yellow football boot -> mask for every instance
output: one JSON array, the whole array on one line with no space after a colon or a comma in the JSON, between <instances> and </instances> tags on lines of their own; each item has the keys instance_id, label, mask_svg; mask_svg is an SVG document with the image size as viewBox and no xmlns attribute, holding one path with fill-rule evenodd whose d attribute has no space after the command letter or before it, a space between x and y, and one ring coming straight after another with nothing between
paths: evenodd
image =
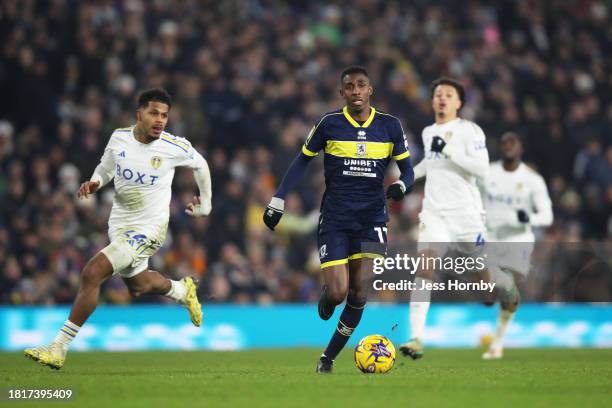
<instances>
[{"instance_id":1,"label":"yellow football boot","mask_svg":"<svg viewBox=\"0 0 612 408\"><path fill-rule=\"evenodd\" d=\"M186 277L182 279L182 281L187 289L187 293L184 300L182 302L187 309L188 310L191 321L195 326L199 327L202 322L202 309L197 296L197 280L192 277Z\"/></svg>"},{"instance_id":2,"label":"yellow football boot","mask_svg":"<svg viewBox=\"0 0 612 408\"><path fill-rule=\"evenodd\" d=\"M400 345L399 349L404 356L409 356L414 360L422 358L424 353L424 349L421 341L417 338L413 338L406 343Z\"/></svg>"},{"instance_id":3,"label":"yellow football boot","mask_svg":"<svg viewBox=\"0 0 612 408\"><path fill-rule=\"evenodd\" d=\"M63 365L66 357L67 351L60 343L52 343L49 345L36 348L28 348L24 350L24 355L29 358L53 369L59 370Z\"/></svg>"}]
</instances>

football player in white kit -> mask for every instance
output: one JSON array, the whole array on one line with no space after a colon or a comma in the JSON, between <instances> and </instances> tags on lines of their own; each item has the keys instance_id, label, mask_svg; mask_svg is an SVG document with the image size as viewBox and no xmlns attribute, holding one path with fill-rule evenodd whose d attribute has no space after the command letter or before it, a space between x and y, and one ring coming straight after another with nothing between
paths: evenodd
<instances>
[{"instance_id":1,"label":"football player in white kit","mask_svg":"<svg viewBox=\"0 0 612 408\"><path fill-rule=\"evenodd\" d=\"M176 167L188 167L192 169L200 193L185 210L191 217L207 216L211 210L211 184L209 168L205 160L186 139L172 135L164 131L171 105L171 98L163 89L151 89L141 93L138 98L137 121L133 127L115 130L112 134L103 155L90 180L80 186L77 197L86 198L114 178L115 195L109 221L109 232L110 244L94 256L82 270L78 292L68 319L50 345L25 349L24 354L35 361L55 369L61 368L71 342L96 307L102 283L113 274L121 276L134 297L143 294L159 294L164 295L186 306L193 325L200 326L202 319L202 310L196 294L196 282L191 276L178 281L168 279L156 271L148 269L148 260L162 245L165 239L169 218L169 206L171 198L171 186Z\"/></svg>"},{"instance_id":2,"label":"football player in white kit","mask_svg":"<svg viewBox=\"0 0 612 408\"><path fill-rule=\"evenodd\" d=\"M433 81L431 88L432 105L435 115L435 123L425 128L421 134L425 151L423 160L414 168L415 178L426 177L425 190L422 210L419 216L418 252L427 257L443 257L453 242L462 245L455 248L468 255L475 255L481 250L485 242L486 230L484 222L484 212L477 181L486 177L489 166L489 158L484 134L480 127L471 121L458 117L458 113L465 101L465 91L462 85L453 79L444 77ZM411 340L399 347L402 353L414 359L423 357L423 338L426 319L430 303L431 290L426 287L432 283L433 269L422 268L417 271L415 280L416 290L411 293L410 314Z\"/></svg>"},{"instance_id":3,"label":"football player in white kit","mask_svg":"<svg viewBox=\"0 0 612 408\"><path fill-rule=\"evenodd\" d=\"M500 359L503 354L503 342L506 331L516 312L520 299L515 282L516 278L524 278L530 270L530 261L535 239L532 228L551 226L553 219L552 205L544 179L535 171L522 162L523 147L519 136L511 131L501 136L501 161L491 163L489 175L483 183L483 200L487 216L488 238L491 244L488 251L491 256L489 267L493 279L497 284L500 301L500 308L496 330L489 348L483 355L483 359Z\"/></svg>"}]
</instances>

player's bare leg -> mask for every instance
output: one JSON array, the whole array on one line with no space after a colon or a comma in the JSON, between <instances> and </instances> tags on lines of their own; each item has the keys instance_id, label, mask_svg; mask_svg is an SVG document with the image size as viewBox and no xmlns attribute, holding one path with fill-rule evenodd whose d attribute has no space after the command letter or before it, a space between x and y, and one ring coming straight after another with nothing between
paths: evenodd
<instances>
[{"instance_id":1,"label":"player's bare leg","mask_svg":"<svg viewBox=\"0 0 612 408\"><path fill-rule=\"evenodd\" d=\"M348 286L349 276L347 264L343 264L341 265L335 265L323 268L321 271L323 276L324 283L318 305L319 316L324 320L328 320L333 314L335 307L339 304L343 302L347 295L348 291Z\"/></svg>"},{"instance_id":2,"label":"player's bare leg","mask_svg":"<svg viewBox=\"0 0 612 408\"><path fill-rule=\"evenodd\" d=\"M113 272L113 268L107 257L102 253L97 253L87 264L81 273L79 289L69 317L60 330L54 341L50 345L34 348L29 348L24 351L25 356L45 365L55 369L59 369L63 366L68 349L70 344L77 334L80 328L94 311L97 305L101 285Z\"/></svg>"},{"instance_id":3,"label":"player's bare leg","mask_svg":"<svg viewBox=\"0 0 612 408\"><path fill-rule=\"evenodd\" d=\"M409 341L399 346L399 349L403 355L408 356L415 360L423 357L423 338L426 320L430 304L431 290L426 286L432 283L435 270L427 265L417 270L415 280L416 289L411 294L411 298L409 306L410 314L411 337ZM425 259L431 257L437 257L436 251L431 250L424 250L422 253Z\"/></svg>"},{"instance_id":4,"label":"player's bare leg","mask_svg":"<svg viewBox=\"0 0 612 408\"><path fill-rule=\"evenodd\" d=\"M96 308L102 283L113 274L113 268L106 255L100 252L93 257L84 268L80 276L80 283L77 295L72 308L69 318L71 322L81 327Z\"/></svg>"},{"instance_id":5,"label":"player's bare leg","mask_svg":"<svg viewBox=\"0 0 612 408\"><path fill-rule=\"evenodd\" d=\"M372 260L366 258L349 260L348 269L348 291L344 291L346 299L346 304L340 318L336 329L317 366L317 372L322 373L328 373L332 371L333 361L345 346L354 330L360 322L367 299L367 289L368 291L367 279L372 270ZM341 282L345 285L345 281L338 279L337 282ZM339 300L339 296L335 299Z\"/></svg>"},{"instance_id":6,"label":"player's bare leg","mask_svg":"<svg viewBox=\"0 0 612 408\"><path fill-rule=\"evenodd\" d=\"M184 305L187 309L192 323L196 326L200 326L202 322L202 311L201 306L197 297L197 280L191 277L184 278L179 281L170 280L158 272L153 270L146 270L132 277L123 279L127 286L132 296L136 297L145 294L155 294L164 295Z\"/></svg>"},{"instance_id":7,"label":"player's bare leg","mask_svg":"<svg viewBox=\"0 0 612 408\"><path fill-rule=\"evenodd\" d=\"M332 316L336 306L344 301L347 296L349 289L349 271L347 263L339 265L335 265L323 268L322 272L324 284L319 302L318 309L320 317L324 320L328 320ZM336 355L328 356L324 351L317 364L316 373L331 373L333 368L333 361Z\"/></svg>"},{"instance_id":8,"label":"player's bare leg","mask_svg":"<svg viewBox=\"0 0 612 408\"><path fill-rule=\"evenodd\" d=\"M504 340L507 329L514 317L520 303L520 295L514 279L511 273L499 270L506 276L506 280L497 279L497 284L501 286L499 291L500 301L500 309L497 322L496 330L491 343L487 350L481 357L486 360L499 359L503 358L503 352Z\"/></svg>"},{"instance_id":9,"label":"player's bare leg","mask_svg":"<svg viewBox=\"0 0 612 408\"><path fill-rule=\"evenodd\" d=\"M165 294L170 290L172 286L169 279L166 278L158 272L153 270L148 270L141 272L130 278L122 278L130 293L134 297L138 297L144 294L149 294L153 295L157 294L161 295Z\"/></svg>"}]
</instances>

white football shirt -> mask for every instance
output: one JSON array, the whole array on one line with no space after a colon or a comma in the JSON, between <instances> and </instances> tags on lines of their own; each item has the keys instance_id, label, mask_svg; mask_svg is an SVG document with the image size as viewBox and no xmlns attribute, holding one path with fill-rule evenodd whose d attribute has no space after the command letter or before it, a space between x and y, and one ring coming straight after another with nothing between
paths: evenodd
<instances>
[{"instance_id":1,"label":"white football shirt","mask_svg":"<svg viewBox=\"0 0 612 408\"><path fill-rule=\"evenodd\" d=\"M175 136L167 132L162 132L160 138L148 144L143 144L135 138L133 127L117 129L112 134L106 147L98 171L105 171L105 178L114 179L115 195L109 221L109 232L122 228L133 228L145 234L148 238L163 241L169 220L169 206L171 198L171 186L176 167L200 168L206 164L203 158L185 138Z\"/></svg>"},{"instance_id":2,"label":"white football shirt","mask_svg":"<svg viewBox=\"0 0 612 408\"><path fill-rule=\"evenodd\" d=\"M422 138L424 146L424 158L415 168L415 178L426 176L423 210L432 212L439 215L456 214L483 214L482 202L476 181L480 178L484 178L488 172L489 161L484 132L479 126L468 120L458 118L443 124L433 124L425 128L422 132ZM432 152L430 148L433 136L439 136L444 139L447 144L443 153Z\"/></svg>"},{"instance_id":3,"label":"white football shirt","mask_svg":"<svg viewBox=\"0 0 612 408\"><path fill-rule=\"evenodd\" d=\"M505 170L501 161L491 163L489 175L485 180L483 186L483 197L486 213L487 226L490 240L494 241L535 242L532 226L550 226L553 220L552 205L544 179L535 171L523 163L514 171ZM530 219L529 223L520 223L516 212L521 209L526 211Z\"/></svg>"}]
</instances>

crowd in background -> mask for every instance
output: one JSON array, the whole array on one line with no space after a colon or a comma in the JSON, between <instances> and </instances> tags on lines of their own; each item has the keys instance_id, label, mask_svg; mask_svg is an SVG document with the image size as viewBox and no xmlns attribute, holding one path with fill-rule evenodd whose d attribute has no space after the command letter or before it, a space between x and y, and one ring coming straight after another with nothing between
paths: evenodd
<instances>
[{"instance_id":1,"label":"crowd in background","mask_svg":"<svg viewBox=\"0 0 612 408\"><path fill-rule=\"evenodd\" d=\"M300 184L286 200L286 215L277 233L268 232L261 220L263 210L313 124L323 113L340 108L339 71L352 64L366 65L374 87L373 106L402 118L415 164L422 155L421 130L433 121L428 83L443 73L457 78L468 88L462 115L483 127L491 157L496 158L499 139L503 131L516 130L525 142L525 160L545 177L554 205L555 225L538 235L549 242L612 241L612 27L608 2L587 0L411 1L360 0L335 2L301 1L90 0L4 0L0 8L0 304L70 304L76 293L80 271L88 259L107 244L107 222L113 195L112 184L88 200L75 200L78 185L92 175L112 130L135 122L135 94L142 88L165 87L174 97L168 131L188 139L207 157L213 180L213 212L209 218L195 220L182 211L197 189L190 171L178 170L174 181L170 228L165 246L150 260L150 266L172 277L195 275L201 278L200 293L205 302L299 302L317 300L320 285L315 233L318 208L324 185L320 159L314 162ZM391 204L390 242L414 242L423 186L419 185L401 204ZM116 276L103 285L102 302L121 304L132 301L122 282Z\"/></svg>"}]
</instances>

